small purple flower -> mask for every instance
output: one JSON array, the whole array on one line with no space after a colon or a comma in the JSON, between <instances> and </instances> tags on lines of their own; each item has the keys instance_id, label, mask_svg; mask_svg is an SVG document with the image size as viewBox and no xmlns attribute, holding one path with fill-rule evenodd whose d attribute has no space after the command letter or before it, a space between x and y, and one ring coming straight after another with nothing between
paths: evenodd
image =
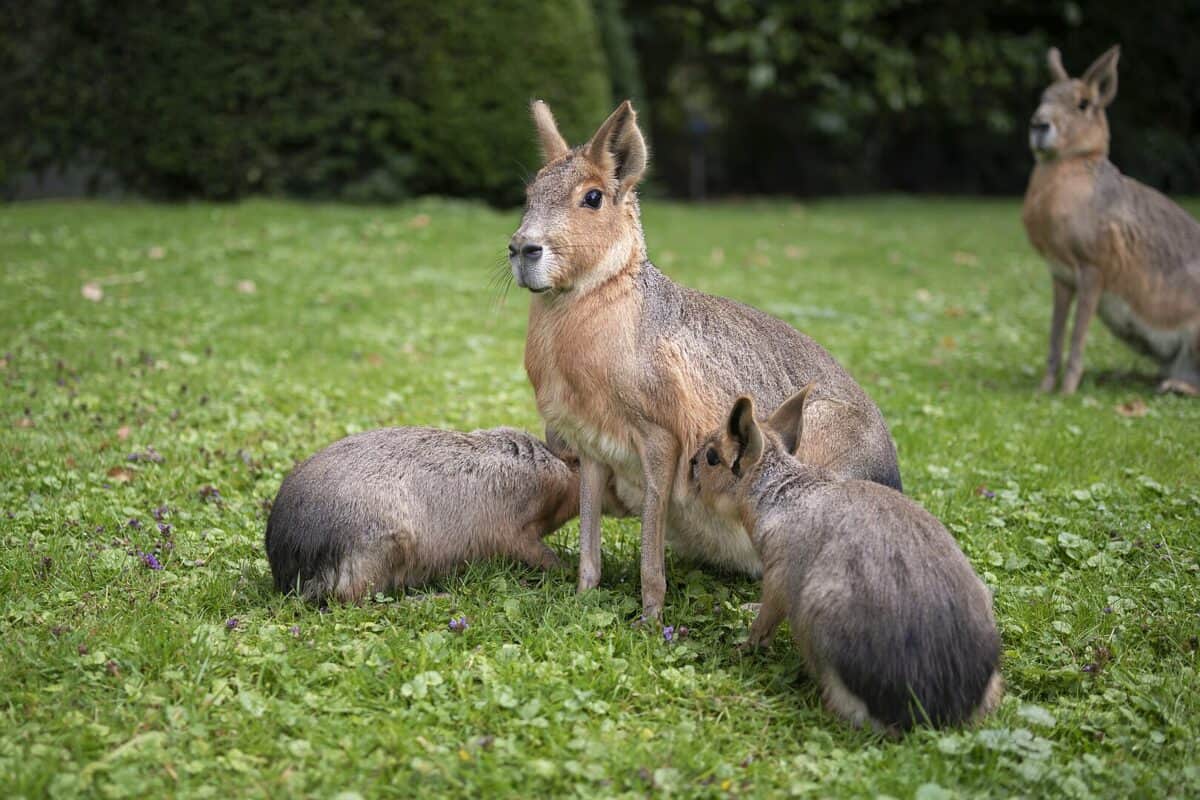
<instances>
[{"instance_id":1,"label":"small purple flower","mask_svg":"<svg viewBox=\"0 0 1200 800\"><path fill-rule=\"evenodd\" d=\"M456 619L452 617L449 622L449 630L458 633L464 632L469 626L467 617L464 615Z\"/></svg>"},{"instance_id":2,"label":"small purple flower","mask_svg":"<svg viewBox=\"0 0 1200 800\"><path fill-rule=\"evenodd\" d=\"M289 633L294 637L299 637L301 630L299 625L292 625L289 629Z\"/></svg>"},{"instance_id":3,"label":"small purple flower","mask_svg":"<svg viewBox=\"0 0 1200 800\"><path fill-rule=\"evenodd\" d=\"M172 532L172 527L170 524L159 522L157 524L158 531L165 536L170 536Z\"/></svg>"},{"instance_id":4,"label":"small purple flower","mask_svg":"<svg viewBox=\"0 0 1200 800\"><path fill-rule=\"evenodd\" d=\"M1103 613L1108 614L1112 614L1113 610L1112 606L1108 605L1110 606L1105 606L1103 610Z\"/></svg>"},{"instance_id":5,"label":"small purple flower","mask_svg":"<svg viewBox=\"0 0 1200 800\"><path fill-rule=\"evenodd\" d=\"M151 570L162 570L163 566L153 553L139 552L139 555L144 564Z\"/></svg>"},{"instance_id":6,"label":"small purple flower","mask_svg":"<svg viewBox=\"0 0 1200 800\"><path fill-rule=\"evenodd\" d=\"M132 518L127 521L127 526L132 529L137 530L141 529L142 525L141 521L136 518Z\"/></svg>"},{"instance_id":7,"label":"small purple flower","mask_svg":"<svg viewBox=\"0 0 1200 800\"><path fill-rule=\"evenodd\" d=\"M168 507L164 504L154 509L152 513L155 520L160 522L164 519L168 512Z\"/></svg>"},{"instance_id":8,"label":"small purple flower","mask_svg":"<svg viewBox=\"0 0 1200 800\"><path fill-rule=\"evenodd\" d=\"M665 626L662 632L663 637L666 642L672 642L675 637L675 626Z\"/></svg>"},{"instance_id":9,"label":"small purple flower","mask_svg":"<svg viewBox=\"0 0 1200 800\"><path fill-rule=\"evenodd\" d=\"M228 630L234 630L238 628L240 624L238 619L235 617L231 617L226 621L225 625Z\"/></svg>"}]
</instances>

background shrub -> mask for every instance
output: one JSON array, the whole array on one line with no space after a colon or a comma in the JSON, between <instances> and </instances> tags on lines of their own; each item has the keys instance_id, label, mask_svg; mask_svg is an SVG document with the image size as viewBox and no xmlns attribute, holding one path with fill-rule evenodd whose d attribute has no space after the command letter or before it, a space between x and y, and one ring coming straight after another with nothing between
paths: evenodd
<instances>
[{"instance_id":1,"label":"background shrub","mask_svg":"<svg viewBox=\"0 0 1200 800\"><path fill-rule=\"evenodd\" d=\"M209 0L170 4L50 2L6 8L0 60L7 73L1 108L10 124L3 137L7 172L67 163L87 153L132 188L153 196L233 198L252 192L371 200L396 199L412 193L471 195L506 204L520 200L520 176L537 165L526 103L536 95L551 101L564 131L580 136L608 111L611 100L608 67L591 6L584 0L517 0L500 4L445 0L434 3L389 2L249 3Z\"/></svg>"}]
</instances>

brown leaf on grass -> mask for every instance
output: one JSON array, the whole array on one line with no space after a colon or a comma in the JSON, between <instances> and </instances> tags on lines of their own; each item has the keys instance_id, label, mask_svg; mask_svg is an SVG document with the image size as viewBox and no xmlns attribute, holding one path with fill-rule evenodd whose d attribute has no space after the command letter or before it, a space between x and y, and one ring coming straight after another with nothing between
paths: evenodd
<instances>
[{"instance_id":1,"label":"brown leaf on grass","mask_svg":"<svg viewBox=\"0 0 1200 800\"><path fill-rule=\"evenodd\" d=\"M131 470L125 467L117 466L109 469L106 474L111 480L118 482L127 482L133 479L135 473Z\"/></svg>"},{"instance_id":2,"label":"brown leaf on grass","mask_svg":"<svg viewBox=\"0 0 1200 800\"><path fill-rule=\"evenodd\" d=\"M428 214L420 213L410 219L408 223L409 227L414 228L423 228L428 226L431 222L431 218Z\"/></svg>"},{"instance_id":3,"label":"brown leaf on grass","mask_svg":"<svg viewBox=\"0 0 1200 800\"><path fill-rule=\"evenodd\" d=\"M119 427L116 434L118 439L121 441L125 441L130 436L131 430L130 426L125 425L120 427Z\"/></svg>"},{"instance_id":4,"label":"brown leaf on grass","mask_svg":"<svg viewBox=\"0 0 1200 800\"><path fill-rule=\"evenodd\" d=\"M34 421L29 416L25 416L17 420L16 427L21 428L30 428L34 427Z\"/></svg>"},{"instance_id":5,"label":"brown leaf on grass","mask_svg":"<svg viewBox=\"0 0 1200 800\"><path fill-rule=\"evenodd\" d=\"M953 336L944 336L940 342L940 348L951 351L957 349L957 342Z\"/></svg>"},{"instance_id":6,"label":"brown leaf on grass","mask_svg":"<svg viewBox=\"0 0 1200 800\"><path fill-rule=\"evenodd\" d=\"M960 306L950 306L944 309L944 315L949 318L962 318L965 314L965 310Z\"/></svg>"},{"instance_id":7,"label":"brown leaf on grass","mask_svg":"<svg viewBox=\"0 0 1200 800\"><path fill-rule=\"evenodd\" d=\"M156 245L150 247L147 252L148 259L156 260L160 260L164 258L166 254L165 248L161 246Z\"/></svg>"},{"instance_id":8,"label":"brown leaf on grass","mask_svg":"<svg viewBox=\"0 0 1200 800\"><path fill-rule=\"evenodd\" d=\"M373 352L366 354L365 359L370 366L379 366L383 364L384 360L380 354Z\"/></svg>"},{"instance_id":9,"label":"brown leaf on grass","mask_svg":"<svg viewBox=\"0 0 1200 800\"><path fill-rule=\"evenodd\" d=\"M89 281L82 286L81 293L84 298L93 302L99 302L104 298L104 293L103 289L99 283L95 281Z\"/></svg>"},{"instance_id":10,"label":"brown leaf on grass","mask_svg":"<svg viewBox=\"0 0 1200 800\"><path fill-rule=\"evenodd\" d=\"M8 362L7 358L0 358L0 369L5 369L7 368Z\"/></svg>"},{"instance_id":11,"label":"brown leaf on grass","mask_svg":"<svg viewBox=\"0 0 1200 800\"><path fill-rule=\"evenodd\" d=\"M246 294L255 294L257 290L256 283L252 280L239 280L236 285L236 289L239 293Z\"/></svg>"},{"instance_id":12,"label":"brown leaf on grass","mask_svg":"<svg viewBox=\"0 0 1200 800\"><path fill-rule=\"evenodd\" d=\"M973 266L978 264L978 257L972 253L964 251L955 251L952 256L954 264L962 266Z\"/></svg>"},{"instance_id":13,"label":"brown leaf on grass","mask_svg":"<svg viewBox=\"0 0 1200 800\"><path fill-rule=\"evenodd\" d=\"M1127 402L1119 404L1114 407L1115 411L1121 416L1129 418L1138 418L1146 416L1149 409L1146 403L1140 397L1137 397Z\"/></svg>"}]
</instances>

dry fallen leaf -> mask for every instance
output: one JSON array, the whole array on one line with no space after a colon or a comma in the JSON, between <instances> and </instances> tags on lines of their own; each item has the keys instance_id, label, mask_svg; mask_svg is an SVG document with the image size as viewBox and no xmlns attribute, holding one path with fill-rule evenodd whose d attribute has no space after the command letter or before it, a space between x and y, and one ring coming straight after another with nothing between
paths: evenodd
<instances>
[{"instance_id":1,"label":"dry fallen leaf","mask_svg":"<svg viewBox=\"0 0 1200 800\"><path fill-rule=\"evenodd\" d=\"M946 350L955 350L957 347L957 343L953 336L944 336L939 343L941 347Z\"/></svg>"},{"instance_id":2,"label":"dry fallen leaf","mask_svg":"<svg viewBox=\"0 0 1200 800\"><path fill-rule=\"evenodd\" d=\"M962 318L965 314L965 310L960 306L949 306L944 311L945 316L949 318Z\"/></svg>"},{"instance_id":3,"label":"dry fallen leaf","mask_svg":"<svg viewBox=\"0 0 1200 800\"><path fill-rule=\"evenodd\" d=\"M118 482L129 482L134 476L134 472L126 467L118 466L109 469L106 474L111 479Z\"/></svg>"},{"instance_id":4,"label":"dry fallen leaf","mask_svg":"<svg viewBox=\"0 0 1200 800\"><path fill-rule=\"evenodd\" d=\"M431 217L427 214L421 212L410 219L408 225L413 228L423 228L429 225L431 221Z\"/></svg>"},{"instance_id":5,"label":"dry fallen leaf","mask_svg":"<svg viewBox=\"0 0 1200 800\"><path fill-rule=\"evenodd\" d=\"M978 257L973 253L962 251L955 251L952 257L955 264L962 266L973 266L978 264Z\"/></svg>"},{"instance_id":6,"label":"dry fallen leaf","mask_svg":"<svg viewBox=\"0 0 1200 800\"><path fill-rule=\"evenodd\" d=\"M239 280L236 285L236 289L239 293L248 294L254 294L258 290L255 282L251 280Z\"/></svg>"},{"instance_id":7,"label":"dry fallen leaf","mask_svg":"<svg viewBox=\"0 0 1200 800\"><path fill-rule=\"evenodd\" d=\"M34 421L30 417L26 416L19 419L16 424L16 427L21 428L30 428L34 427Z\"/></svg>"},{"instance_id":8,"label":"dry fallen leaf","mask_svg":"<svg viewBox=\"0 0 1200 800\"><path fill-rule=\"evenodd\" d=\"M93 302L98 302L102 300L104 295L103 289L98 282L91 281L84 284L81 290L82 296L86 299Z\"/></svg>"},{"instance_id":9,"label":"dry fallen leaf","mask_svg":"<svg viewBox=\"0 0 1200 800\"><path fill-rule=\"evenodd\" d=\"M0 369L6 369L8 365L8 361L7 358L0 358Z\"/></svg>"},{"instance_id":10,"label":"dry fallen leaf","mask_svg":"<svg viewBox=\"0 0 1200 800\"><path fill-rule=\"evenodd\" d=\"M784 250L785 255L787 258L795 260L803 258L807 253L806 248L793 245L787 245Z\"/></svg>"},{"instance_id":11,"label":"dry fallen leaf","mask_svg":"<svg viewBox=\"0 0 1200 800\"><path fill-rule=\"evenodd\" d=\"M160 260L164 258L166 254L166 250L161 246L156 245L149 248L147 252L148 257L153 260Z\"/></svg>"},{"instance_id":12,"label":"dry fallen leaf","mask_svg":"<svg viewBox=\"0 0 1200 800\"><path fill-rule=\"evenodd\" d=\"M383 359L381 355L372 351L371 353L366 354L365 359L372 366L379 366L383 364Z\"/></svg>"},{"instance_id":13,"label":"dry fallen leaf","mask_svg":"<svg viewBox=\"0 0 1200 800\"><path fill-rule=\"evenodd\" d=\"M914 292L914 296L917 301L926 304L932 302L933 296L929 290L923 288L919 288Z\"/></svg>"},{"instance_id":14,"label":"dry fallen leaf","mask_svg":"<svg viewBox=\"0 0 1200 800\"><path fill-rule=\"evenodd\" d=\"M1126 402L1116 405L1114 410L1123 417L1138 418L1146 416L1149 410L1147 404L1139 397Z\"/></svg>"},{"instance_id":15,"label":"dry fallen leaf","mask_svg":"<svg viewBox=\"0 0 1200 800\"><path fill-rule=\"evenodd\" d=\"M117 436L120 441L126 440L129 436L131 432L130 426L121 426L117 431Z\"/></svg>"}]
</instances>

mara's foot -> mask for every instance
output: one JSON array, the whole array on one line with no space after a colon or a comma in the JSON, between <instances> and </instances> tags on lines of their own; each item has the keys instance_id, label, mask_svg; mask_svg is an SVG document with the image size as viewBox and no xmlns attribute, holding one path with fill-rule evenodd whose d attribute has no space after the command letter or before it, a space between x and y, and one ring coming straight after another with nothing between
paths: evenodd
<instances>
[{"instance_id":1,"label":"mara's foot","mask_svg":"<svg viewBox=\"0 0 1200 800\"><path fill-rule=\"evenodd\" d=\"M1179 378L1168 378L1160 383L1158 387L1158 393L1174 393L1192 397L1200 396L1200 385L1195 384Z\"/></svg>"}]
</instances>

